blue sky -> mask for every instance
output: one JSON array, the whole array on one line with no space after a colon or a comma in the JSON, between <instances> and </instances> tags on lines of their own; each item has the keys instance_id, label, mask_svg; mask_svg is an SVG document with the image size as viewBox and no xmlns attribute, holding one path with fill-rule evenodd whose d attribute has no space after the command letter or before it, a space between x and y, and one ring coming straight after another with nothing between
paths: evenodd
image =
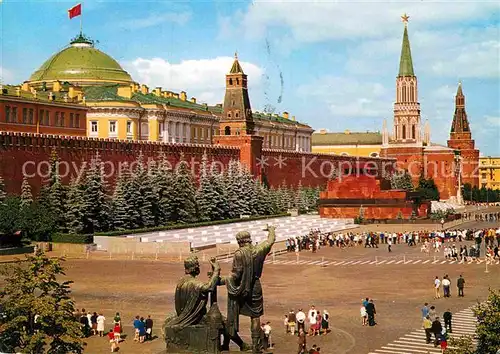
<instances>
[{"instance_id":1,"label":"blue sky","mask_svg":"<svg viewBox=\"0 0 500 354\"><path fill-rule=\"evenodd\" d=\"M130 72L136 81L170 90L184 90L201 101L218 103L223 101L224 75L229 69L236 49L249 79L252 107L256 110L286 111L317 129L364 131L381 129L383 118L392 126L392 110L403 28L400 17L405 11L410 15L409 34L415 71L419 81L419 96L423 120L430 119L432 141L444 144L448 136L454 109L454 97L458 81L462 80L473 136L483 155L500 155L500 6L495 1L439 2L314 1L216 1L105 1L84 1L83 26L85 34L99 41L98 48L114 57ZM67 10L78 2L56 1L22 1L4 0L0 5L0 65L2 80L6 83L21 83L53 53L63 48L79 30L79 19L68 20Z\"/></svg>"}]
</instances>

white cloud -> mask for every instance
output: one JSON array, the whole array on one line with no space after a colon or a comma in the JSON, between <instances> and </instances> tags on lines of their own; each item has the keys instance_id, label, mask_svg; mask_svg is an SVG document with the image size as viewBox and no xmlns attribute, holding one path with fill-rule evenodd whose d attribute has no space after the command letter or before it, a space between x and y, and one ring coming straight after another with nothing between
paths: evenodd
<instances>
[{"instance_id":1,"label":"white cloud","mask_svg":"<svg viewBox=\"0 0 500 354\"><path fill-rule=\"evenodd\" d=\"M400 20L400 16L405 12L409 14L411 23L417 26L426 25L440 26L458 22L465 22L491 15L493 11L500 9L500 5L494 1L479 1L457 2L453 0L434 2L421 2L393 1L381 2L377 0L353 2L348 0L335 2L327 1L304 2L297 0L284 2L276 0L253 0L246 13L233 17L235 25L241 23L243 33L250 37L260 37L270 28L285 28L290 30L289 34L296 41L308 43L339 39L348 39L364 37L379 37L393 33L393 24Z\"/></svg>"},{"instance_id":2,"label":"white cloud","mask_svg":"<svg viewBox=\"0 0 500 354\"><path fill-rule=\"evenodd\" d=\"M14 74L9 70L1 66L0 67L0 83L6 84L10 84L14 83Z\"/></svg>"},{"instance_id":3,"label":"white cloud","mask_svg":"<svg viewBox=\"0 0 500 354\"><path fill-rule=\"evenodd\" d=\"M136 81L143 83L151 87L160 86L167 90L179 91L183 90L187 92L190 97L195 96L199 102L206 102L210 104L220 103L223 101L225 85L225 76L229 71L234 60L232 57L217 57L212 59L186 60L176 63L171 63L161 58L155 58L149 59L139 58L124 65L126 69ZM263 69L252 63L240 61L242 68L249 77L249 89L258 87L263 73Z\"/></svg>"},{"instance_id":4,"label":"white cloud","mask_svg":"<svg viewBox=\"0 0 500 354\"><path fill-rule=\"evenodd\" d=\"M378 117L382 118L392 115L391 101L392 93L387 90L382 84L378 83L364 81L353 78L337 77L330 76L322 78L309 84L300 86L298 90L299 95L315 98L325 104L328 108L333 119L363 118Z\"/></svg>"},{"instance_id":5,"label":"white cloud","mask_svg":"<svg viewBox=\"0 0 500 354\"><path fill-rule=\"evenodd\" d=\"M129 29L142 29L159 25L165 23L174 23L178 25L183 25L187 23L191 18L191 13L187 12L173 13L175 12L167 12L165 13L155 13L143 18L136 18L128 20L123 21L120 23L121 27Z\"/></svg>"},{"instance_id":6,"label":"white cloud","mask_svg":"<svg viewBox=\"0 0 500 354\"><path fill-rule=\"evenodd\" d=\"M486 116L484 117L486 122L489 127L494 127L492 128L497 129L497 136L498 134L500 139L500 117L488 116ZM499 143L497 140L497 144Z\"/></svg>"}]
</instances>

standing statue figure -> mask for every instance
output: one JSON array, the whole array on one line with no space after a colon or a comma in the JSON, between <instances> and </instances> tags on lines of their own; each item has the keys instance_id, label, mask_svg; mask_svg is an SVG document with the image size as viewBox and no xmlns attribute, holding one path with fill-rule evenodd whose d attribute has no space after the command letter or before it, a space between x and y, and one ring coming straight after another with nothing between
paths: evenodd
<instances>
[{"instance_id":1,"label":"standing statue figure","mask_svg":"<svg viewBox=\"0 0 500 354\"><path fill-rule=\"evenodd\" d=\"M221 279L221 283L227 286L228 297L226 330L231 340L239 346L241 350L250 350L249 346L243 342L239 335L239 316L243 315L251 318L251 327L252 349L252 353L262 353L260 317L264 313L263 302L263 296L260 278L262 274L264 262L272 247L275 242L275 226L269 226L264 230L268 232L268 239L255 246L252 245L251 233L244 231L237 233L236 237L239 247L234 254L232 269L229 276ZM228 344L226 340L224 347Z\"/></svg>"}]
</instances>

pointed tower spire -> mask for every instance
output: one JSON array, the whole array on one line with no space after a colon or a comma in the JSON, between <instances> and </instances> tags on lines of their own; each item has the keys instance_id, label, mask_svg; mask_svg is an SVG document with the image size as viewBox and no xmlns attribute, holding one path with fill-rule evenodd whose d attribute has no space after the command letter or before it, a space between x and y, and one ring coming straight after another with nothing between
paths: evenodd
<instances>
[{"instance_id":1,"label":"pointed tower spire","mask_svg":"<svg viewBox=\"0 0 500 354\"><path fill-rule=\"evenodd\" d=\"M244 74L243 70L238 60L238 56L237 52L235 52L233 65L232 66L230 72L230 74Z\"/></svg>"},{"instance_id":2,"label":"pointed tower spire","mask_svg":"<svg viewBox=\"0 0 500 354\"><path fill-rule=\"evenodd\" d=\"M424 126L424 141L425 145L429 146L431 142L430 133L431 133L430 126L428 119L426 119Z\"/></svg>"},{"instance_id":3,"label":"pointed tower spire","mask_svg":"<svg viewBox=\"0 0 500 354\"><path fill-rule=\"evenodd\" d=\"M410 44L409 40L407 26L409 17L406 13L401 17L404 24L404 29L401 54L400 59L399 74L397 75L401 77L408 76L415 76L414 73L411 53Z\"/></svg>"},{"instance_id":4,"label":"pointed tower spire","mask_svg":"<svg viewBox=\"0 0 500 354\"><path fill-rule=\"evenodd\" d=\"M451 133L468 133L470 132L468 119L467 114L465 108L465 97L463 93L462 86L461 82L458 83L457 93L455 97L455 111L454 115L451 129Z\"/></svg>"}]
</instances>

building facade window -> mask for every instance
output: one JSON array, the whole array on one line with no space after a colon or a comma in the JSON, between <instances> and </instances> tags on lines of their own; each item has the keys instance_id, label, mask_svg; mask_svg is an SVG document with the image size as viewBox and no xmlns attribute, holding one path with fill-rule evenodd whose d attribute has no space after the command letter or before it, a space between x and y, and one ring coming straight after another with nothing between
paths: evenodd
<instances>
[{"instance_id":1,"label":"building facade window","mask_svg":"<svg viewBox=\"0 0 500 354\"><path fill-rule=\"evenodd\" d=\"M65 114L66 113L62 112L60 114L60 127L64 127L65 125Z\"/></svg>"},{"instance_id":2,"label":"building facade window","mask_svg":"<svg viewBox=\"0 0 500 354\"><path fill-rule=\"evenodd\" d=\"M50 112L49 110L45 110L45 124L46 126L50 126Z\"/></svg>"},{"instance_id":3,"label":"building facade window","mask_svg":"<svg viewBox=\"0 0 500 354\"><path fill-rule=\"evenodd\" d=\"M22 113L22 122L23 124L27 124L28 120L28 110L27 108L23 108Z\"/></svg>"},{"instance_id":4,"label":"building facade window","mask_svg":"<svg viewBox=\"0 0 500 354\"><path fill-rule=\"evenodd\" d=\"M97 135L98 131L98 122L96 121L91 121L90 123L90 127L91 135Z\"/></svg>"},{"instance_id":5,"label":"building facade window","mask_svg":"<svg viewBox=\"0 0 500 354\"><path fill-rule=\"evenodd\" d=\"M115 121L109 121L109 131L110 135L116 135L117 127L116 128L117 122Z\"/></svg>"},{"instance_id":6,"label":"building facade window","mask_svg":"<svg viewBox=\"0 0 500 354\"><path fill-rule=\"evenodd\" d=\"M44 125L45 110L43 109L42 108L39 112L39 125Z\"/></svg>"},{"instance_id":7,"label":"building facade window","mask_svg":"<svg viewBox=\"0 0 500 354\"><path fill-rule=\"evenodd\" d=\"M78 114L75 114L75 128L80 128L80 114L76 113Z\"/></svg>"},{"instance_id":8,"label":"building facade window","mask_svg":"<svg viewBox=\"0 0 500 354\"><path fill-rule=\"evenodd\" d=\"M8 123L11 121L11 107L7 105L6 105L4 109L5 111L5 122Z\"/></svg>"},{"instance_id":9,"label":"building facade window","mask_svg":"<svg viewBox=\"0 0 500 354\"><path fill-rule=\"evenodd\" d=\"M30 108L28 112L28 123L32 125L34 124L34 109Z\"/></svg>"},{"instance_id":10,"label":"building facade window","mask_svg":"<svg viewBox=\"0 0 500 354\"><path fill-rule=\"evenodd\" d=\"M54 124L55 126L59 126L60 124L60 113L61 112L57 111L55 113L55 120Z\"/></svg>"},{"instance_id":11,"label":"building facade window","mask_svg":"<svg viewBox=\"0 0 500 354\"><path fill-rule=\"evenodd\" d=\"M72 128L74 127L74 113L70 113L69 116L69 127Z\"/></svg>"},{"instance_id":12,"label":"building facade window","mask_svg":"<svg viewBox=\"0 0 500 354\"><path fill-rule=\"evenodd\" d=\"M132 133L132 121L127 121L126 130L127 135L131 135Z\"/></svg>"},{"instance_id":13,"label":"building facade window","mask_svg":"<svg viewBox=\"0 0 500 354\"><path fill-rule=\"evenodd\" d=\"M370 157L379 157L379 154L376 152L372 152L371 154L370 152Z\"/></svg>"}]
</instances>

